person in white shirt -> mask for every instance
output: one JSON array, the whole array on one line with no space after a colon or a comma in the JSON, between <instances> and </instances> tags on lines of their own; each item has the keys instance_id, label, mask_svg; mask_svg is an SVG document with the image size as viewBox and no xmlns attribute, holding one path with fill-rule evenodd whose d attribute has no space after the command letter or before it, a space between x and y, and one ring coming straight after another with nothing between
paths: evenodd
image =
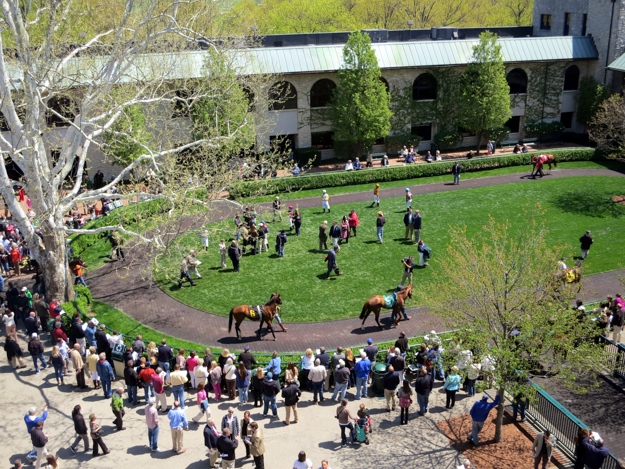
<instances>
[{"instance_id":1,"label":"person in white shirt","mask_svg":"<svg viewBox=\"0 0 625 469\"><path fill-rule=\"evenodd\" d=\"M354 168L351 160L348 160L345 166L345 170L347 171L349 170L353 170Z\"/></svg>"},{"instance_id":2,"label":"person in white shirt","mask_svg":"<svg viewBox=\"0 0 625 469\"><path fill-rule=\"evenodd\" d=\"M123 336L119 335L118 331L114 330L112 335L107 334L107 339L111 348L112 350L116 344L122 344L123 342Z\"/></svg>"},{"instance_id":3,"label":"person in white shirt","mask_svg":"<svg viewBox=\"0 0 625 469\"><path fill-rule=\"evenodd\" d=\"M221 241L219 245L219 249L221 258L221 268L224 269L227 267L226 264L227 249L228 249L224 239L221 239Z\"/></svg>"},{"instance_id":4,"label":"person in white shirt","mask_svg":"<svg viewBox=\"0 0 625 469\"><path fill-rule=\"evenodd\" d=\"M559 261L557 265L559 270L564 271L566 271L568 268L565 262L566 258L564 257L562 257L560 261Z\"/></svg>"},{"instance_id":5,"label":"person in white shirt","mask_svg":"<svg viewBox=\"0 0 625 469\"><path fill-rule=\"evenodd\" d=\"M309 458L308 460L304 451L300 451L298 455L298 459L294 462L293 467L293 469L312 469L313 467L312 463Z\"/></svg>"}]
</instances>

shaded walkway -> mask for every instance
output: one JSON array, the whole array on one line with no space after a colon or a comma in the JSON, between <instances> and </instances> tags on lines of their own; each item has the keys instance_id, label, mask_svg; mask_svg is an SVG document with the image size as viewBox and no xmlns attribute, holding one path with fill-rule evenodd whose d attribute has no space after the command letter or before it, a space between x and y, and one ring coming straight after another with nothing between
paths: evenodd
<instances>
[{"instance_id":1,"label":"shaded walkway","mask_svg":"<svg viewBox=\"0 0 625 469\"><path fill-rule=\"evenodd\" d=\"M144 325L172 336L218 348L227 347L239 349L249 342L255 352L301 352L308 347L316 348L322 346L331 349L341 346L357 347L364 346L368 337L372 337L375 342L395 341L401 329L410 337L434 330L440 331L444 328L439 319L431 315L422 307L409 309L410 321L401 323L397 329L390 329L390 314L381 315L381 322L386 329L379 331L370 317L363 332L360 328L360 319L355 318L319 323L288 323L288 333L277 332L277 341L266 338L262 341L257 341L254 334L258 324L246 321L241 326L244 341L237 341L234 332L228 333L228 318L212 314L184 305L162 291L152 282L144 279L139 268L123 269L117 272L118 263L110 263L92 272L88 278L93 298L100 300L124 312ZM456 186L446 183L425 184L411 188L416 200L420 194L424 194L524 182L532 183L529 172L467 180ZM586 290L580 297L586 302L601 299L622 290L618 276L625 275L625 271L613 271L586 277ZM579 176L625 176L622 172L605 169L568 169L552 171L548 179ZM368 191L332 196L333 204L360 203L370 201L372 196ZM405 193L403 186L381 190L381 199L400 197ZM298 204L300 208L319 207L319 197L288 201ZM233 305L242 302L242 298L233 298ZM226 218L229 214L221 214L219 218ZM240 295L245 298L245 291Z\"/></svg>"}]
</instances>

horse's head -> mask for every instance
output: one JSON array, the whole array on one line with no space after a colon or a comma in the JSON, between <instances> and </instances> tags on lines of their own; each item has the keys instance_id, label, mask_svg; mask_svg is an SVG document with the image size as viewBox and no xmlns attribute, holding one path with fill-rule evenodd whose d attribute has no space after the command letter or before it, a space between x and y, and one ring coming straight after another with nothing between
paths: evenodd
<instances>
[{"instance_id":1,"label":"horse's head","mask_svg":"<svg viewBox=\"0 0 625 469\"><path fill-rule=\"evenodd\" d=\"M406 298L408 298L412 299L412 293L413 285L409 285L407 286L402 288L401 292L399 293L402 293L406 295Z\"/></svg>"},{"instance_id":2,"label":"horse's head","mask_svg":"<svg viewBox=\"0 0 625 469\"><path fill-rule=\"evenodd\" d=\"M534 163L536 163L538 159L538 156L537 155L533 155L531 158L531 162Z\"/></svg>"},{"instance_id":3,"label":"horse's head","mask_svg":"<svg viewBox=\"0 0 625 469\"><path fill-rule=\"evenodd\" d=\"M272 294L270 299L268 303L270 304L274 304L274 303L278 305L282 304L281 294L277 293L277 292Z\"/></svg>"}]
</instances>

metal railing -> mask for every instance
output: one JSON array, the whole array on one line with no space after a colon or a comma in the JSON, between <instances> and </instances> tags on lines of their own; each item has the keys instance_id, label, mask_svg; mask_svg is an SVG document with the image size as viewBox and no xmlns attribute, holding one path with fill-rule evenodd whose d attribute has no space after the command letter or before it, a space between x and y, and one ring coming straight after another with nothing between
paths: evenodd
<instances>
[{"instance_id":1,"label":"metal railing","mask_svg":"<svg viewBox=\"0 0 625 469\"><path fill-rule=\"evenodd\" d=\"M542 430L548 429L559 440L557 448L567 457L573 460L575 459L575 438L582 428L588 428L584 423L569 411L545 391L534 383L532 383L536 391L536 396L534 400L530 401L526 411L534 425L538 428ZM609 455L605 460L601 469L620 469L618 461L613 455Z\"/></svg>"},{"instance_id":2,"label":"metal railing","mask_svg":"<svg viewBox=\"0 0 625 469\"><path fill-rule=\"evenodd\" d=\"M621 344L617 344L603 335L599 339L600 343L604 343L607 357L607 361L606 366L613 372L613 376L625 380L625 345Z\"/></svg>"}]
</instances>

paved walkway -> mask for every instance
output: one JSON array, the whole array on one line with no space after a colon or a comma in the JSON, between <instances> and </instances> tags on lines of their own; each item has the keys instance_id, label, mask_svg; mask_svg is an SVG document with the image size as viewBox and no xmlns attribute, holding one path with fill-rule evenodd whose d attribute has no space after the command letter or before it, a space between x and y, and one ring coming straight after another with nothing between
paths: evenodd
<instances>
[{"instance_id":1,"label":"paved walkway","mask_svg":"<svg viewBox=\"0 0 625 469\"><path fill-rule=\"evenodd\" d=\"M439 318L429 315L425 308L409 308L412 320L400 323L398 329L390 329L390 314L381 315L381 322L386 329L379 331L370 317L363 332L360 328L360 320L356 318L317 323L288 323L288 333L277 332L277 342L265 337L263 341L258 341L254 334L258 324L246 321L241 325L243 341L236 340L234 330L228 334L228 318L212 314L184 305L162 291L150 280L146 280L140 268L120 269L118 263L110 263L90 273L88 277L93 297L119 309L146 326L175 337L210 346L239 349L249 343L255 352L301 352L309 346L315 348L322 346L327 348L363 346L369 336L379 343L396 339L401 329L409 336L415 336L433 330L441 331L445 329ZM411 187L416 200L422 194L495 186L519 182L532 183L528 173L520 173L467 180L458 185L435 183ZM625 271L614 271L586 277L586 291L580 296L585 302L598 300L622 290L618 276L625 275ZM605 169L567 169L552 171L548 179L581 176L625 176L622 172ZM372 200L369 191L333 196L333 204L360 203ZM403 187L381 190L381 199L401 197L405 192ZM317 207L320 201L315 197L288 202L298 204L300 208ZM244 299L233 299L233 304L244 301ZM230 213L221 213L220 218L228 217Z\"/></svg>"},{"instance_id":2,"label":"paved walkway","mask_svg":"<svg viewBox=\"0 0 625 469\"><path fill-rule=\"evenodd\" d=\"M4 353L0 357L0 395L5 396L0 427L0 439L4 445L2 465L8 468L18 458L28 467L26 455L32 447L23 419L29 408L35 406L39 417L46 404L49 408L43 431L50 434L47 450L61 458L60 467L64 469L108 469L127 467L135 469L179 468L208 469L208 460L203 435L205 420L198 424L189 423L189 431L184 432L185 454L177 455L171 451L172 443L167 414L159 414L159 445L162 452L152 454L147 446L148 438L144 410L143 391L139 392L140 401L137 407L127 407L124 419L125 431L115 432L109 398L105 399L101 390L94 391L90 380L90 389L84 392L72 391L73 377L67 377L65 386L57 387L51 367L35 375L30 356L25 356L26 368L13 373ZM234 413L241 419L244 411L249 411L265 434L265 467L269 469L291 469L299 451L304 451L317 469L323 459L327 459L332 469L349 469L371 467L385 469L418 467L424 469L455 469L461 462L457 451L450 446L447 438L435 425L442 419L466 414L476 399L459 392L456 406L451 412L444 409L445 394L440 381L435 384L430 400L430 412L424 417L416 417L417 405L414 397L408 426L399 426L399 409L391 413L385 411L385 401L374 396L354 402L354 388L347 393L349 410L355 415L361 402L369 408L374 430L370 445L358 444L341 447L339 423L334 417L338 403L331 400L329 394L321 405L312 405L312 393L304 391L299 404L299 423L288 426L281 424L285 416L284 400L278 396L278 418L262 417L262 408L254 408L252 403L239 406ZM90 414L95 413L104 433L103 439L110 451L109 455L93 458L90 452L85 455L81 442L75 455L69 449L75 437L71 416L74 405L81 405L83 415L87 421ZM229 406L236 405L238 401L227 401L224 397L217 403L210 392L210 408L218 429ZM236 468L253 469L252 459L244 460L243 443L240 439L236 454ZM195 392L185 392L188 421L198 413ZM170 407L173 401L171 390L166 390L167 402ZM124 387L124 381L119 379L113 383L113 388ZM48 334L44 334L47 360L49 355ZM20 331L20 346L26 351L26 344Z\"/></svg>"}]
</instances>

